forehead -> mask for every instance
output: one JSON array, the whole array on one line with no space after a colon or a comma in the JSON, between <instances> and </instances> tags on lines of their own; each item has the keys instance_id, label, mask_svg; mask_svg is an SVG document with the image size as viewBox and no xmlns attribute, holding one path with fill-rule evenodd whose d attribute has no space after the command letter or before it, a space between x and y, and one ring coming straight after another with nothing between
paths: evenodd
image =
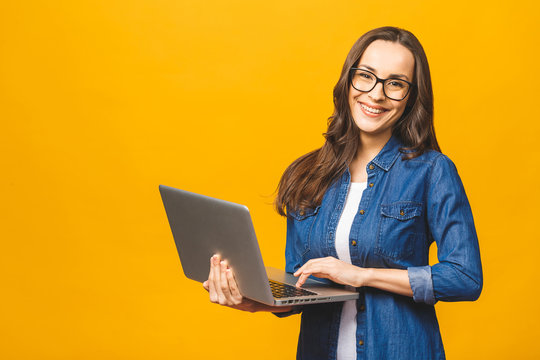
<instances>
[{"instance_id":1,"label":"forehead","mask_svg":"<svg viewBox=\"0 0 540 360\"><path fill-rule=\"evenodd\" d=\"M412 79L415 61L411 51L399 43L381 40L376 40L369 45L364 52L358 64L367 65L375 69L378 76L385 77L391 74L401 74L405 75L410 79Z\"/></svg>"}]
</instances>

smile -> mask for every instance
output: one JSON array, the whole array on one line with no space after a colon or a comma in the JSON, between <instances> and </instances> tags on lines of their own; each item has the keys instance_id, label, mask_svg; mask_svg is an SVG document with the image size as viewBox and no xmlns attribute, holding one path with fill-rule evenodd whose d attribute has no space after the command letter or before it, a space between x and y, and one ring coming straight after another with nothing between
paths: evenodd
<instances>
[{"instance_id":1,"label":"smile","mask_svg":"<svg viewBox=\"0 0 540 360\"><path fill-rule=\"evenodd\" d=\"M371 114L380 114L384 112L388 111L388 110L381 108L373 108L366 105L362 103L360 103L361 108L366 112L370 113Z\"/></svg>"}]
</instances>

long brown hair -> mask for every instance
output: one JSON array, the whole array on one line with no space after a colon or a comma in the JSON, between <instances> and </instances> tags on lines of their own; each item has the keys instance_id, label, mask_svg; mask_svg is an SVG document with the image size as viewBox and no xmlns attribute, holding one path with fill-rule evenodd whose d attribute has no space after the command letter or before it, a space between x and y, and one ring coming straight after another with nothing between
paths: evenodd
<instances>
[{"instance_id":1,"label":"long brown hair","mask_svg":"<svg viewBox=\"0 0 540 360\"><path fill-rule=\"evenodd\" d=\"M356 66L367 47L375 40L383 40L399 43L411 51L415 60L414 81L404 112L392 129L394 135L398 137L406 147L400 150L408 150L403 156L404 160L414 158L431 149L440 151L436 138L433 123L433 96L429 66L423 47L415 36L409 31L395 27L380 27L367 32L358 39L349 52L342 69L341 75L333 91L334 113L328 120L328 130L323 135L326 140L323 146L298 158L286 169L278 185L278 194L274 203L275 208L280 215L285 216L287 212L319 206L324 194L330 185L341 176L356 155L360 139L359 130L352 117L348 101L350 81L349 77L350 69Z\"/></svg>"}]
</instances>

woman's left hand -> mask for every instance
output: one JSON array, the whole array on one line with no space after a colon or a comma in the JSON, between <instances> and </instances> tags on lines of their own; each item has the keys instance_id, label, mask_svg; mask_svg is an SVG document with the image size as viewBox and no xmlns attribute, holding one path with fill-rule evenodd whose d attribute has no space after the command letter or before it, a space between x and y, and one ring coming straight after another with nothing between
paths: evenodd
<instances>
[{"instance_id":1,"label":"woman's left hand","mask_svg":"<svg viewBox=\"0 0 540 360\"><path fill-rule=\"evenodd\" d=\"M308 261L294 273L294 276L300 276L295 286L299 287L302 286L310 275L321 278L326 278L340 284L356 287L364 286L369 271L370 270L353 265L332 257L312 259Z\"/></svg>"}]
</instances>

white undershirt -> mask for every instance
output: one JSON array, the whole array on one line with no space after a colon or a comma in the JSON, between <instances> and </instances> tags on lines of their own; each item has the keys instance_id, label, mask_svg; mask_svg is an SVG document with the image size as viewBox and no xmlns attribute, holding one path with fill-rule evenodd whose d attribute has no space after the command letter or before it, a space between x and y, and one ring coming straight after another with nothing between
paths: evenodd
<instances>
[{"instance_id":1,"label":"white undershirt","mask_svg":"<svg viewBox=\"0 0 540 360\"><path fill-rule=\"evenodd\" d=\"M342 214L336 229L336 236L335 245L338 258L344 262L351 263L349 247L349 240L350 230L354 219L357 214L363 191L366 188L367 182L357 183L351 182ZM356 304L356 300L350 300L344 302L342 311L338 337L337 360L356 360L356 317L357 313Z\"/></svg>"}]
</instances>

